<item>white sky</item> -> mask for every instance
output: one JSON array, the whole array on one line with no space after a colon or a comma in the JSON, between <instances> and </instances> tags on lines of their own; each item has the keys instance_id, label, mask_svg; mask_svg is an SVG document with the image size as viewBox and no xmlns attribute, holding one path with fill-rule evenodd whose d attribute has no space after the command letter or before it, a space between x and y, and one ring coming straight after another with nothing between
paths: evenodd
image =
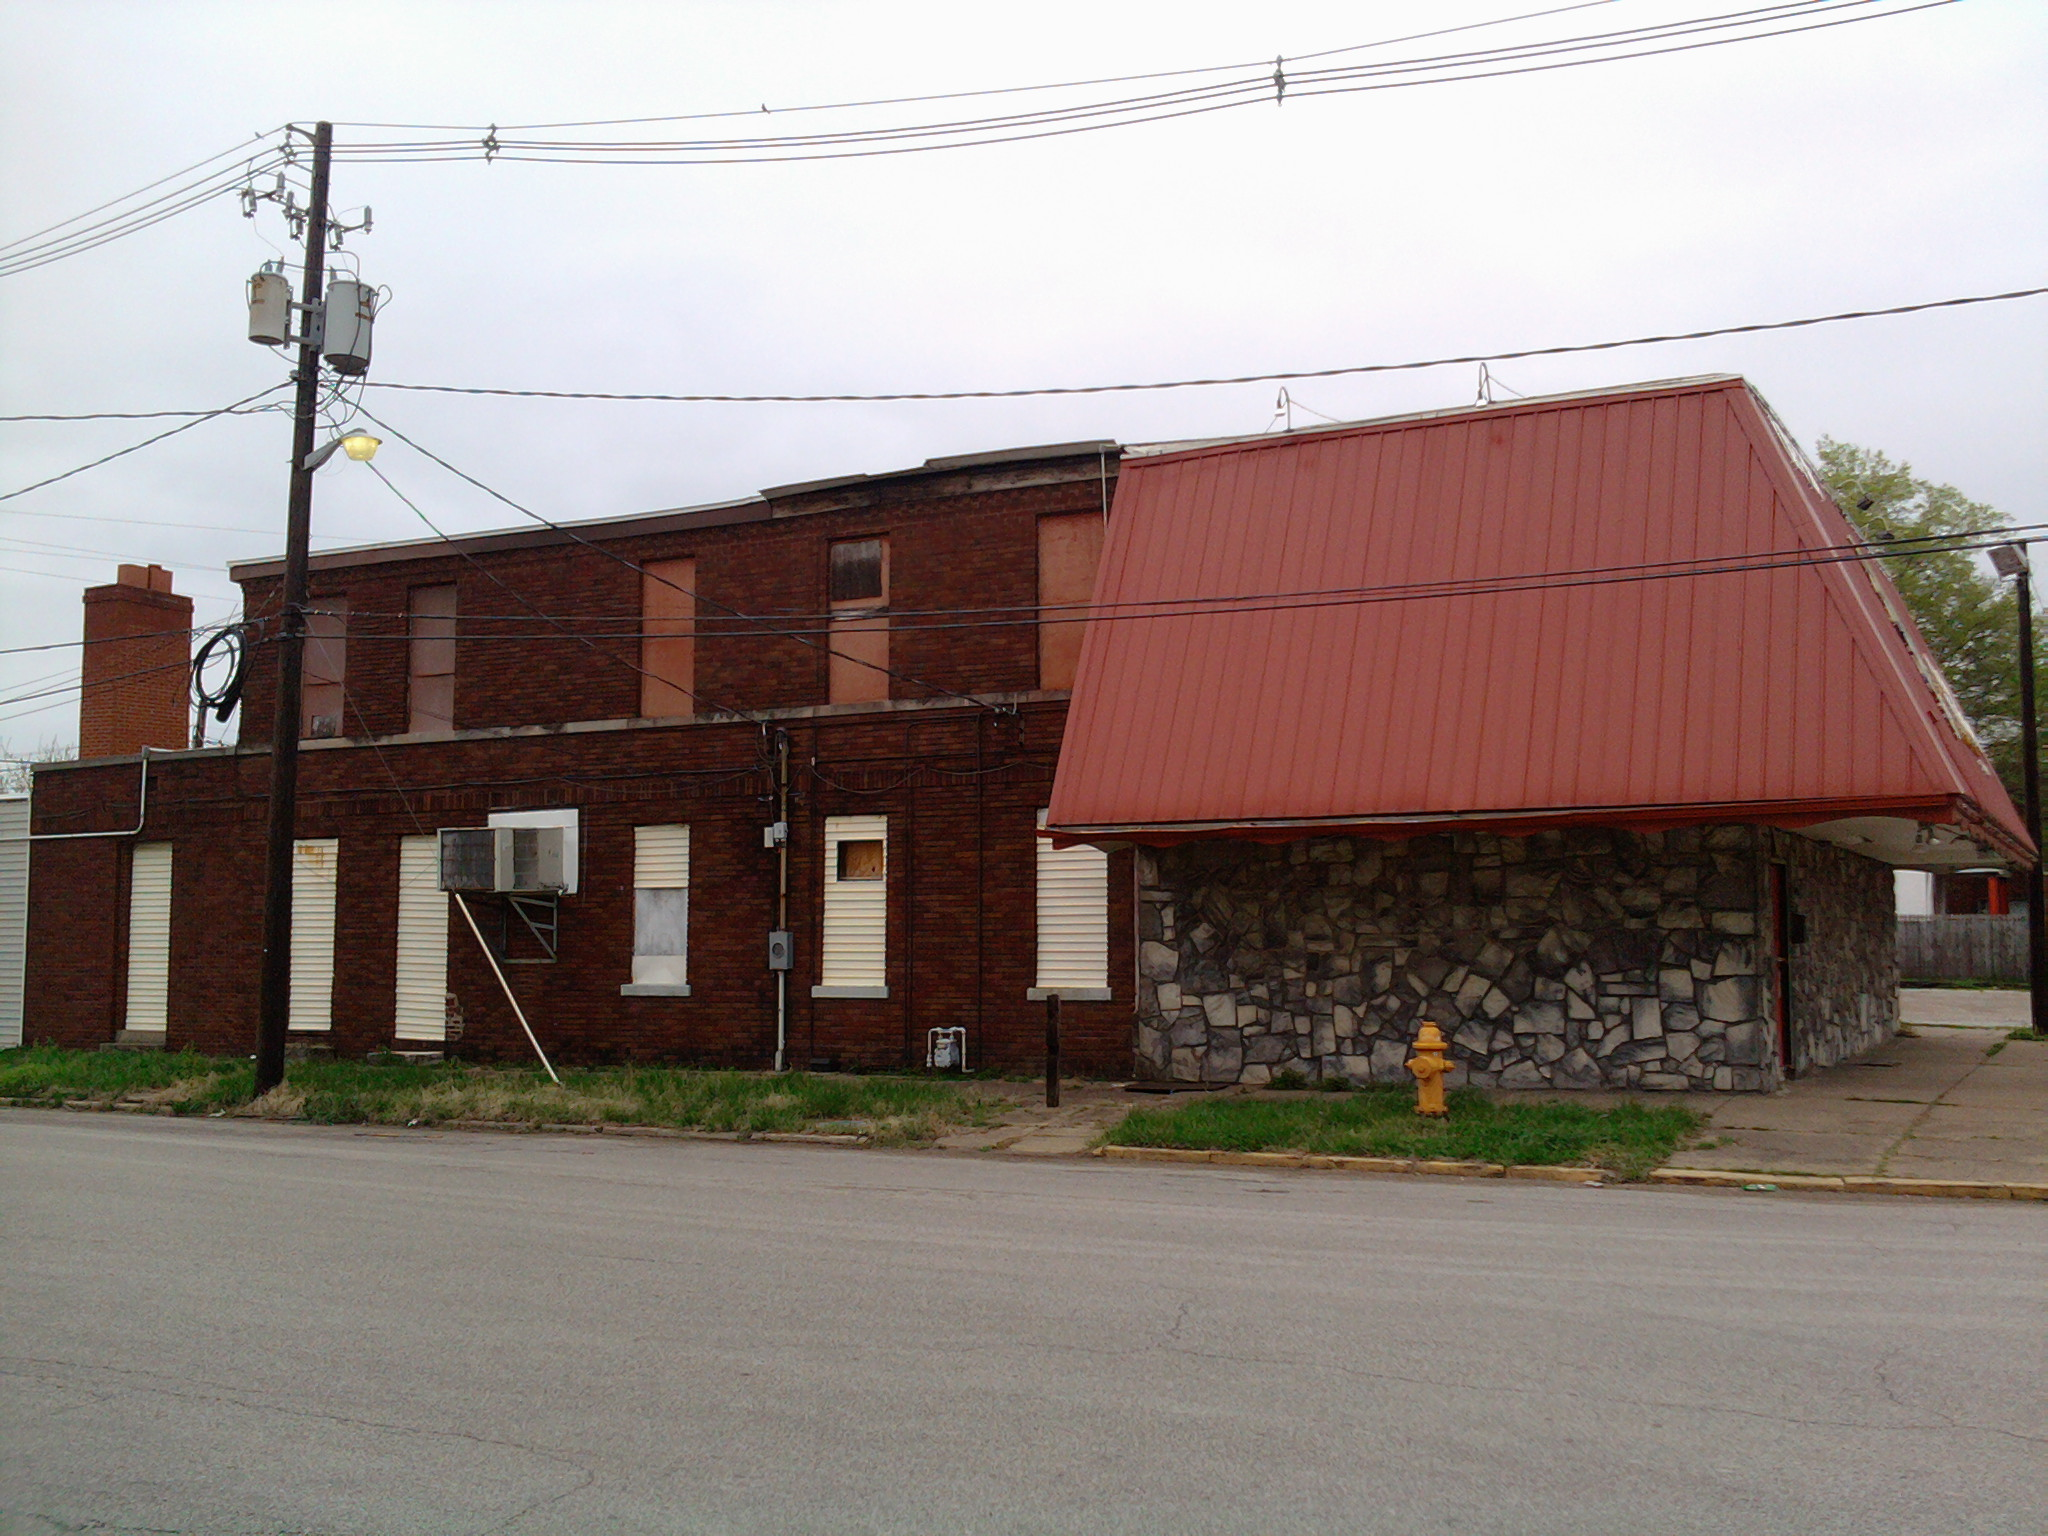
<instances>
[{"instance_id":1,"label":"white sky","mask_svg":"<svg viewBox=\"0 0 2048 1536\"><path fill-rule=\"evenodd\" d=\"M337 167L336 207L374 206L376 231L348 240L366 278L394 292L377 328L373 379L518 387L745 392L1011 387L1311 368L1605 339L2033 286L2043 281L2048 9L2034 0L1968 1L1800 36L1494 81L1304 100L1014 146L797 165L631 168L505 164ZM241 3L0 0L0 242L36 230L290 119L479 123L618 117L870 98L1268 59L1540 8L1543 0L1356 0L1352 3L894 3ZM590 517L743 496L762 486L906 466L937 455L1084 438L1136 441L1260 430L1273 419L1274 385L1060 399L881 405L730 406L522 402L371 393L367 404L428 446L551 517ZM1808 446L1822 433L1878 447L2024 521L2048 520L2042 428L2048 395L2048 298L1770 335L1499 365L1496 377L1527 394L1721 370L1748 374ZM212 408L284 377L281 361L245 340L244 280L285 234L225 199L102 249L0 282L0 412ZM224 420L0 507L0 647L77 638L80 592L125 560L169 564L207 622L233 610L225 561L280 551L290 423L273 415ZM76 696L19 701L75 677L75 650L0 656L0 742L75 741ZM170 423L0 424L0 492L61 471ZM1470 402L1474 368L1299 384L1301 405L1345 420ZM426 534L369 473L337 459L316 483L316 547ZM1391 52L1481 46L1737 9L1707 0L1616 0L1599 8ZM392 442L377 462L445 528L503 527L517 518ZM799 131L806 119L768 116L741 130ZM905 106L865 120L910 122L935 109Z\"/></svg>"}]
</instances>

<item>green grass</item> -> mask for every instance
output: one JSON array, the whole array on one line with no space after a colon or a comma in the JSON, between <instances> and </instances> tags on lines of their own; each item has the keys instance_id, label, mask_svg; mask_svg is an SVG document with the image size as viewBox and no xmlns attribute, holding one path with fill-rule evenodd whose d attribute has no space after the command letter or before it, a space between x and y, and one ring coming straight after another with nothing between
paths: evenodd
<instances>
[{"instance_id":1,"label":"green grass","mask_svg":"<svg viewBox=\"0 0 2048 1536\"><path fill-rule=\"evenodd\" d=\"M565 1071L559 1087L537 1069L391 1062L301 1061L290 1064L284 1085L255 1101L251 1063L186 1053L84 1052L32 1047L0 1052L0 1098L52 1107L77 1099L177 1114L226 1113L337 1124L443 1125L464 1120L522 1124L637 1125L736 1133L837 1133L862 1135L881 1145L926 1143L952 1126L986 1124L996 1111L991 1099L950 1082L916 1078L760 1073L633 1067Z\"/></svg>"},{"instance_id":2,"label":"green grass","mask_svg":"<svg viewBox=\"0 0 2048 1536\"><path fill-rule=\"evenodd\" d=\"M1626 1178L1640 1177L1663 1162L1701 1124L1698 1116L1684 1108L1624 1103L1608 1110L1567 1103L1493 1101L1475 1090L1454 1090L1449 1097L1451 1115L1439 1121L1415 1115L1413 1089L1388 1087L1295 1100L1210 1095L1168 1108L1134 1110L1104 1138L1115 1145L1243 1151L1283 1150L1340 1155L1468 1160L1507 1164L1592 1165Z\"/></svg>"}]
</instances>

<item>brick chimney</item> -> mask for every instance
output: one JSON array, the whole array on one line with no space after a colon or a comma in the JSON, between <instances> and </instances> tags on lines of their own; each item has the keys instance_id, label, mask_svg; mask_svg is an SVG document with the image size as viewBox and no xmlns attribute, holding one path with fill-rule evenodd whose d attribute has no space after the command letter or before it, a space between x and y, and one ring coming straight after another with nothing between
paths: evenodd
<instances>
[{"instance_id":1,"label":"brick chimney","mask_svg":"<svg viewBox=\"0 0 2048 1536\"><path fill-rule=\"evenodd\" d=\"M171 573L163 567L121 564L116 583L84 590L84 634L79 751L82 758L134 754L144 747L183 748L190 744L188 696L193 599L173 593Z\"/></svg>"}]
</instances>

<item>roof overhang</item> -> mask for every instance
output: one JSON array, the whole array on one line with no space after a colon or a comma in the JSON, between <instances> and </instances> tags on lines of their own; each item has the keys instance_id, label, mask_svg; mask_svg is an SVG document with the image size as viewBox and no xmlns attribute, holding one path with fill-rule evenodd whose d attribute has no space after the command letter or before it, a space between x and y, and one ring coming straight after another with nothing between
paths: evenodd
<instances>
[{"instance_id":1,"label":"roof overhang","mask_svg":"<svg viewBox=\"0 0 2048 1536\"><path fill-rule=\"evenodd\" d=\"M1049 826L1055 847L1108 843L1165 846L1198 841L1236 841L1277 844L1313 837L1360 836L1394 840L1454 831L1486 831L1515 836L1573 827L1602 827L1644 833L1715 824L1754 824L1780 827L1896 867L1930 870L1996 865L2027 867L2034 861L2030 850L2008 837L1995 821L1961 798L1920 801L1866 800L1738 803L1428 812L1360 817L1277 819L1259 821Z\"/></svg>"}]
</instances>

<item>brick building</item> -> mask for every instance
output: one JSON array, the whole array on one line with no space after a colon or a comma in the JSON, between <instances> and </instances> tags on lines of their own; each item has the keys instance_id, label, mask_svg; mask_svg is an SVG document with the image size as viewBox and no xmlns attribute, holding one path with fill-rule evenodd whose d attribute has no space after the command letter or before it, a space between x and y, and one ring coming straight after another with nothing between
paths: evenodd
<instances>
[{"instance_id":1,"label":"brick building","mask_svg":"<svg viewBox=\"0 0 2048 1536\"><path fill-rule=\"evenodd\" d=\"M1089 595L1119 458L1114 444L1088 443L928 462L914 471L778 488L730 504L605 521L323 553L313 559L295 891L292 1040L344 1054L442 1046L457 1031L465 1054L516 1057L528 1049L481 946L434 881L437 830L523 820L566 826L573 888L554 901L467 900L542 1041L559 1059L769 1064L778 1043L777 985L765 952L777 919L780 853L765 845L786 764L788 908L796 955L781 1019L791 1062L886 1068L924 1062L928 1030L965 1026L969 1065L1031 1066L1042 1050L1044 990L1063 994L1068 1057L1080 1071L1128 1071L1134 979L1130 853L1058 852L1036 833L1063 735L1080 625L1057 620ZM279 564L235 567L255 630L238 745L45 765L32 799L37 834L109 833L41 841L35 856L25 1037L77 1046L113 1041L240 1053L254 1040L274 653Z\"/></svg>"}]
</instances>

